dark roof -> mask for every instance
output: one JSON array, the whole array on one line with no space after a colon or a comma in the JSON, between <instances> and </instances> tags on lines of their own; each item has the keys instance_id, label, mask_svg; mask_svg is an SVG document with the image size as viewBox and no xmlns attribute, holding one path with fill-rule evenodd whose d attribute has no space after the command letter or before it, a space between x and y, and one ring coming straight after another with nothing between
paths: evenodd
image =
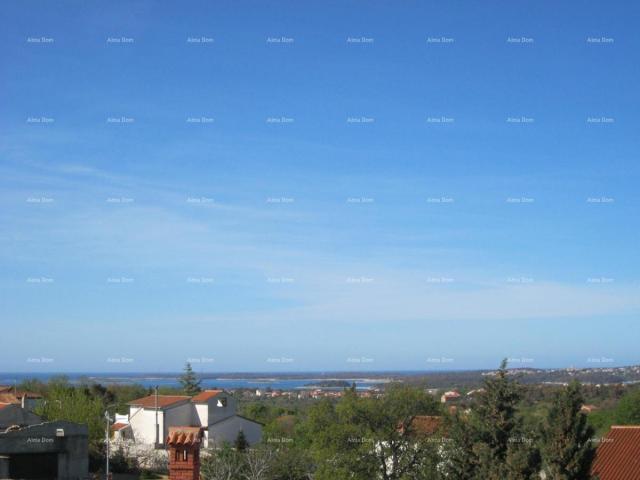
<instances>
[{"instance_id":1,"label":"dark roof","mask_svg":"<svg viewBox=\"0 0 640 480\"><path fill-rule=\"evenodd\" d=\"M599 480L640 480L640 425L636 426L613 426L597 448L595 460L592 467L592 475L598 475Z\"/></svg>"},{"instance_id":2,"label":"dark roof","mask_svg":"<svg viewBox=\"0 0 640 480\"><path fill-rule=\"evenodd\" d=\"M218 420L212 423L209 424L211 425L215 425L226 422L234 418L239 418L259 425L264 426L264 424L255 420L236 414L234 414L227 417Z\"/></svg>"},{"instance_id":3,"label":"dark roof","mask_svg":"<svg viewBox=\"0 0 640 480\"><path fill-rule=\"evenodd\" d=\"M0 429L2 430L15 425L24 426L42 423L42 419L37 415L30 411L21 407L19 404L0 403Z\"/></svg>"}]
</instances>

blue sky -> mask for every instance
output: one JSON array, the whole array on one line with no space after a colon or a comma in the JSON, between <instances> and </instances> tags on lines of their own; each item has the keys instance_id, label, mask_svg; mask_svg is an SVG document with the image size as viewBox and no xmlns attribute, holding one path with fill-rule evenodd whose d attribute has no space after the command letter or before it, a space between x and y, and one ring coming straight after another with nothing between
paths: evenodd
<instances>
[{"instance_id":1,"label":"blue sky","mask_svg":"<svg viewBox=\"0 0 640 480\"><path fill-rule=\"evenodd\" d=\"M8 2L0 5L0 269L2 333L1 371L176 371L190 358L199 371L373 370L492 367L504 356L527 366L596 366L637 363L640 333L638 112L640 108L637 19L640 7L630 2L315 2Z\"/></svg>"}]
</instances>

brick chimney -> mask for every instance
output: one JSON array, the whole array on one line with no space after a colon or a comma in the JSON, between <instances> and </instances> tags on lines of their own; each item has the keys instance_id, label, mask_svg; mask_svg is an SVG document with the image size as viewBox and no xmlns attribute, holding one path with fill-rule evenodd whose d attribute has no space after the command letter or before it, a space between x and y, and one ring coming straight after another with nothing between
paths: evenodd
<instances>
[{"instance_id":1,"label":"brick chimney","mask_svg":"<svg viewBox=\"0 0 640 480\"><path fill-rule=\"evenodd\" d=\"M169 471L169 480L200 480L200 449L202 442L203 432L200 427L170 427L166 443L168 449Z\"/></svg>"}]
</instances>

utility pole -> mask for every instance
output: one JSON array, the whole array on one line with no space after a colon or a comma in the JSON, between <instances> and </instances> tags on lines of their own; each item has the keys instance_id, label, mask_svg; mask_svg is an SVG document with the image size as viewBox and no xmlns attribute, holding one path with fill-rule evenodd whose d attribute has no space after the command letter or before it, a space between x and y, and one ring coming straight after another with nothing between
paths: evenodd
<instances>
[{"instance_id":1,"label":"utility pole","mask_svg":"<svg viewBox=\"0 0 640 480\"><path fill-rule=\"evenodd\" d=\"M109 480L109 471L110 465L109 467L110 445L110 418L108 410L105 410L106 428L105 438L106 448L106 458L105 463L106 461L105 472L105 480Z\"/></svg>"},{"instance_id":2,"label":"utility pole","mask_svg":"<svg viewBox=\"0 0 640 480\"><path fill-rule=\"evenodd\" d=\"M159 433L158 412L158 386L156 386L155 389L155 447L159 449Z\"/></svg>"}]
</instances>

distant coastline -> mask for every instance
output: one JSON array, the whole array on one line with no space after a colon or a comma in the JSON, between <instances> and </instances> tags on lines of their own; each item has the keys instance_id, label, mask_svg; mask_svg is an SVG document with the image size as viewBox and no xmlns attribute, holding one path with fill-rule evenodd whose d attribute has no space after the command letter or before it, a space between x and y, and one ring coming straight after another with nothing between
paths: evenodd
<instances>
[{"instance_id":1,"label":"distant coastline","mask_svg":"<svg viewBox=\"0 0 640 480\"><path fill-rule=\"evenodd\" d=\"M271 372L197 373L204 388L251 389L295 390L300 389L343 389L345 384L355 383L357 389L369 389L383 386L388 383L397 381L434 388L444 388L452 386L478 386L487 375L491 375L494 370L431 370L433 371L327 372ZM619 367L565 368L556 369L514 368L509 370L511 374L518 376L523 383L558 384L567 383L575 379L587 384L625 384L640 383L640 365ZM57 376L66 376L71 383L90 382L106 384L138 384L148 388L157 387L179 387L178 379L181 373L134 372L130 373L118 372L79 372L75 373L41 372L16 373L6 372L0 374L0 385L18 383L32 378L45 382Z\"/></svg>"}]
</instances>

